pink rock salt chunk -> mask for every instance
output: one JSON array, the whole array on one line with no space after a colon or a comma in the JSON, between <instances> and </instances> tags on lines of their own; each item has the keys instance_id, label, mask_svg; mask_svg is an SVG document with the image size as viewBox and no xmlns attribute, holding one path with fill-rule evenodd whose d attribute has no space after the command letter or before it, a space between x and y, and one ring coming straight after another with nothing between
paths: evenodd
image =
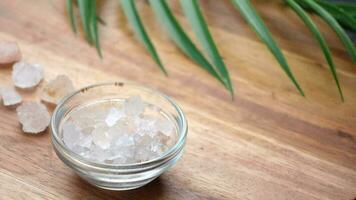
<instances>
[{"instance_id":1,"label":"pink rock salt chunk","mask_svg":"<svg viewBox=\"0 0 356 200\"><path fill-rule=\"evenodd\" d=\"M0 42L0 64L4 64L11 63L18 61L21 59L21 53L19 48L16 42L15 42L4 41Z\"/></svg>"}]
</instances>

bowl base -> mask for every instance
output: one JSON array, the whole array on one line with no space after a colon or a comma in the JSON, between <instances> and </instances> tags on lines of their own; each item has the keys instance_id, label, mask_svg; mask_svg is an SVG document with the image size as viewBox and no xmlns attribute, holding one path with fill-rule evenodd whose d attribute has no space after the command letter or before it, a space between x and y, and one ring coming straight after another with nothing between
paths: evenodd
<instances>
[{"instance_id":1,"label":"bowl base","mask_svg":"<svg viewBox=\"0 0 356 200\"><path fill-rule=\"evenodd\" d=\"M126 183L128 182L122 183L105 182L99 181L94 181L87 179L84 177L78 174L80 177L90 184L99 188L107 190L116 191L123 191L136 189L144 186L156 179L159 176L151 178L147 180L136 182Z\"/></svg>"}]
</instances>

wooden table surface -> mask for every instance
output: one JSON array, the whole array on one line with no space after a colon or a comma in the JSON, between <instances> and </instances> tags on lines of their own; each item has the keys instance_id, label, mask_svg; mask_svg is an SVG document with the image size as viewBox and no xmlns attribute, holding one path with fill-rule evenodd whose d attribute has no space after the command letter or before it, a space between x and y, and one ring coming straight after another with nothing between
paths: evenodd
<instances>
[{"instance_id":1,"label":"wooden table surface","mask_svg":"<svg viewBox=\"0 0 356 200\"><path fill-rule=\"evenodd\" d=\"M60 74L68 74L78 88L90 84L112 80L130 80L158 89L174 97L184 110L189 121L189 132L184 155L175 167L147 186L131 191L117 192L98 189L83 181L59 160L53 150L48 132L36 137L22 133L14 110L0 106L0 199L71 199L90 200L113 199L123 200L154 199L295 199L350 200L356 198L356 69L334 33L320 20L315 17L332 49L346 100L345 104L340 101L337 90L319 47L303 24L291 10L279 4L258 0L253 2L283 50L297 78L306 92L306 99L300 96L264 45L258 40L229 1L203 0L202 6L213 35L231 73L236 93L234 102L216 80L181 54L171 42L155 18L148 4L141 0L138 7L162 59L170 74L168 78L160 72L150 57L130 32L115 0L101 1L100 14L107 25L99 25L104 56L101 60L83 38L72 33L65 12L65 2L60 0L0 0L0 39L17 41L23 53L23 59L44 64L46 81ZM0 66L0 85L11 85L11 66ZM183 25L189 27L176 0L172 0L170 5ZM38 100L39 87L35 92L20 92L25 99Z\"/></svg>"}]
</instances>

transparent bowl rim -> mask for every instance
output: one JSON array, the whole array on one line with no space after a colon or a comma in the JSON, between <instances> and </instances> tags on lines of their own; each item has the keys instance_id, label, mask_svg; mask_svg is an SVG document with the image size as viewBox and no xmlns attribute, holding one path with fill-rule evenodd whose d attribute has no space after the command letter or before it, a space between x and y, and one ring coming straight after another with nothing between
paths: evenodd
<instances>
[{"instance_id":1,"label":"transparent bowl rim","mask_svg":"<svg viewBox=\"0 0 356 200\"><path fill-rule=\"evenodd\" d=\"M188 126L186 118L182 110L178 105L172 98L161 92L152 88L138 84L133 82L125 81L119 81L117 82L107 82L95 84L90 85L77 90L63 98L58 104L54 110L51 118L50 127L51 131L50 132L52 140L57 143L62 151L63 151L71 157L85 165L94 167L99 168L110 168L114 169L131 168L138 168L159 162L164 160L169 157L181 148L183 148L185 141L187 133ZM62 107L73 97L80 93L81 91L86 90L93 88L105 86L109 86L110 85L121 85L138 88L139 89L153 94L162 98L172 105L177 112L180 119L181 119L182 123L178 130L179 137L176 143L172 147L159 157L143 162L139 163L121 164L107 164L90 161L70 150L65 146L59 137L58 132L56 128L56 121L57 114ZM53 145L55 149L57 145ZM63 154L62 152L59 153Z\"/></svg>"}]
</instances>

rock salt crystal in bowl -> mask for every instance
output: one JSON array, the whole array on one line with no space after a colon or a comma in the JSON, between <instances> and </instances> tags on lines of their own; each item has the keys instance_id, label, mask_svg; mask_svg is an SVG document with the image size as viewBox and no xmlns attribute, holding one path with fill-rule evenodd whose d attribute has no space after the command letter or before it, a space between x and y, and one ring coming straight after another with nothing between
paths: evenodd
<instances>
[{"instance_id":1,"label":"rock salt crystal in bowl","mask_svg":"<svg viewBox=\"0 0 356 200\"><path fill-rule=\"evenodd\" d=\"M184 114L177 104L170 98L159 92L134 84L117 82L94 85L84 88L63 99L58 105L53 114L50 127L53 146L59 158L85 180L98 187L113 190L126 190L140 187L152 181L166 171L178 161L182 154L187 134L187 124Z\"/></svg>"}]
</instances>

